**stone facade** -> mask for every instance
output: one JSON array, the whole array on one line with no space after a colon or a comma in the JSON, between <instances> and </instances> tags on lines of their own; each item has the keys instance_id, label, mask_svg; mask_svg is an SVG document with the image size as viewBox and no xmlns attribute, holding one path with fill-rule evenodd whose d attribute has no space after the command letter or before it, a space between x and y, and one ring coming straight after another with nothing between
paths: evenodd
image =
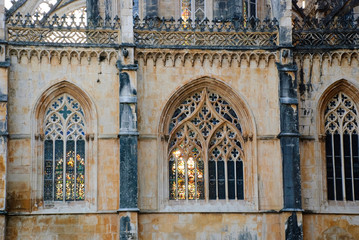
<instances>
[{"instance_id":1,"label":"stone facade","mask_svg":"<svg viewBox=\"0 0 359 240\"><path fill-rule=\"evenodd\" d=\"M0 111L0 239L235 239L242 240L279 239L298 240L359 239L359 200L328 200L328 193L324 114L329 101L339 92L343 92L359 106L359 64L357 44L358 25L349 17L358 15L357 5L344 6L342 14L336 7L323 10L311 3L306 10L302 1L278 0L258 0L255 15L245 14L244 1L239 2L240 9L227 9L234 1L205 0L204 14L210 20L177 21L181 16L181 1L141 1L115 0L61 1L49 6L48 14L35 14L42 1L20 0L11 3L0 1ZM170 127L178 107L192 94L215 92L235 113L241 126L237 130L243 166L243 198L236 177L236 199L230 198L229 167L225 170L223 181L226 188L224 197L219 197L219 182L217 174L215 199L210 197L209 149L212 142L198 129L204 167L204 192L192 201L188 195L190 180L186 180L186 196L180 200L179 187L175 188L176 196L171 195L169 152L171 141L175 136ZM83 133L85 162L84 189L85 199L77 201L58 201L45 199L48 165L44 164L55 150L49 154L45 144L48 134L45 121L51 102L63 94L71 96L80 104L85 121ZM84 18L58 17L86 7L87 11ZM194 126L192 113L186 113L187 124L187 128ZM230 118L222 117L222 121L230 126ZM221 14L229 14L232 18L223 19ZM210 100L192 106L211 104ZM224 115L213 107L219 117Z\"/></svg>"}]
</instances>

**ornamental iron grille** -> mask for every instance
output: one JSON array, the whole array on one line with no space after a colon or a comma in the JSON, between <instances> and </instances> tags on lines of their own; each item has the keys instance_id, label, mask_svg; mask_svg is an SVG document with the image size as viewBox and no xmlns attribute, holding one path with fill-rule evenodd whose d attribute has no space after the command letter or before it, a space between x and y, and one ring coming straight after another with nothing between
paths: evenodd
<instances>
[{"instance_id":1,"label":"ornamental iron grille","mask_svg":"<svg viewBox=\"0 0 359 240\"><path fill-rule=\"evenodd\" d=\"M23 43L30 46L33 43L41 43L45 45L69 45L73 44L80 45L94 45L100 47L116 46L120 43L118 41L120 22L118 16L113 19L107 18L103 19L100 17L94 20L87 21L85 15L75 16L75 12L60 17L55 14L51 17L40 15L38 12L33 15L28 14L24 16L22 14L18 13L9 17L6 21L8 34L8 41L11 42Z\"/></svg>"},{"instance_id":2,"label":"ornamental iron grille","mask_svg":"<svg viewBox=\"0 0 359 240\"><path fill-rule=\"evenodd\" d=\"M86 126L84 113L82 108L78 101L68 94L63 94L53 100L47 109L44 124L45 133L44 150L44 201L81 201L85 199L85 130Z\"/></svg>"},{"instance_id":3,"label":"ornamental iron grille","mask_svg":"<svg viewBox=\"0 0 359 240\"><path fill-rule=\"evenodd\" d=\"M211 90L207 89L202 90L194 93L180 104L173 114L169 127L169 144L168 148L169 170L169 198L172 200L215 199L235 199L244 200L243 179L243 162L244 154L242 146L244 141L242 135L242 129L236 112L224 98Z\"/></svg>"},{"instance_id":4,"label":"ornamental iron grille","mask_svg":"<svg viewBox=\"0 0 359 240\"><path fill-rule=\"evenodd\" d=\"M325 111L326 150L327 178L327 182L328 200L347 201L354 201L359 200L359 146L358 123L358 115L357 108L352 100L345 93L339 93L330 100Z\"/></svg>"},{"instance_id":5,"label":"ornamental iron grille","mask_svg":"<svg viewBox=\"0 0 359 240\"><path fill-rule=\"evenodd\" d=\"M214 20L210 22L207 18L202 20L197 17L195 21L189 18L185 21L181 17L177 22L174 18L169 19L154 17L147 17L142 20L135 16L134 23L134 28L135 42L138 47L146 47L151 46L171 48L181 47L198 48L215 48L221 49L230 48L237 49L257 47L263 49L268 48L272 48L278 45L278 23L276 19L271 20L267 19L263 21L253 17L245 19L243 17L229 20Z\"/></svg>"}]
</instances>

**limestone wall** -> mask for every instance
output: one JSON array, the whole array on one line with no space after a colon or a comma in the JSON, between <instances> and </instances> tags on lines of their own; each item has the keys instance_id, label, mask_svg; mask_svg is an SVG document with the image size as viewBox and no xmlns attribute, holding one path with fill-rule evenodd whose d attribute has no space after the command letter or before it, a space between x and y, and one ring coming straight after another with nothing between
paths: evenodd
<instances>
[{"instance_id":1,"label":"limestone wall","mask_svg":"<svg viewBox=\"0 0 359 240\"><path fill-rule=\"evenodd\" d=\"M89 131L88 152L86 170L86 189L91 191L86 197L89 206L71 210L75 211L117 210L119 200L119 166L118 162L119 146L117 135L119 131L118 123L119 119L119 88L118 71L115 65L116 59L116 51L110 50L93 49L90 51L86 49L32 49L19 47L10 49L11 61L9 88L9 148L7 199L9 212L30 212L43 210L41 193L42 179L42 154L41 141L38 130L37 125L43 119L37 119L35 107L39 100L50 87L65 81L73 84L84 92L90 101L94 102L94 109L90 110L94 113L93 120L94 126Z\"/></svg>"},{"instance_id":2,"label":"limestone wall","mask_svg":"<svg viewBox=\"0 0 359 240\"><path fill-rule=\"evenodd\" d=\"M349 213L353 211L359 211L359 207L354 204L349 203L345 208L343 204L328 203L326 193L326 174L325 151L323 136L324 132L320 128L321 114L325 114L321 105L330 91L357 91L359 84L358 70L359 63L357 57L357 51L341 50L343 51L331 51L326 53L298 54L294 57L299 68L298 73L298 79L300 91L299 114L300 132L302 136L301 147L301 154L302 192L303 202L303 208L318 211L324 211L327 213L336 212Z\"/></svg>"},{"instance_id":3,"label":"limestone wall","mask_svg":"<svg viewBox=\"0 0 359 240\"><path fill-rule=\"evenodd\" d=\"M281 226L281 215L275 214L142 214L139 219L140 221L139 229L140 233L140 239L155 239L159 240L172 239L193 239L204 240L211 239L215 240L226 239L241 239L245 240L266 239L284 239L284 230Z\"/></svg>"},{"instance_id":4,"label":"limestone wall","mask_svg":"<svg viewBox=\"0 0 359 240\"><path fill-rule=\"evenodd\" d=\"M332 51L322 54L297 54L296 61L299 68L298 75L301 90L300 101L299 121L302 138L300 145L303 208L311 211L312 214L303 214L303 229L304 239L359 239L359 219L356 214L359 210L357 202L347 201L328 201L327 198L326 186L327 182L326 175L326 166L324 133L320 123L323 118L320 114L324 114L323 104L328 94L332 92L345 91L357 91L359 84L357 51Z\"/></svg>"},{"instance_id":5,"label":"limestone wall","mask_svg":"<svg viewBox=\"0 0 359 240\"><path fill-rule=\"evenodd\" d=\"M119 232L118 219L116 214L88 214L84 215L45 215L23 216L9 216L7 220L7 226L6 239L12 240L15 239L31 239L46 240L69 239L80 239L112 240L119 239Z\"/></svg>"},{"instance_id":6,"label":"limestone wall","mask_svg":"<svg viewBox=\"0 0 359 240\"><path fill-rule=\"evenodd\" d=\"M249 176L253 178L250 186L256 185L256 171L258 171L258 185L251 194L259 209L278 210L282 207L282 185L280 144L276 137L279 133L278 72L275 65L276 52L270 53L261 51L232 53L223 51L178 51L138 50L137 55L139 60L138 83L138 126L140 135L139 146L139 171L140 175L139 182L139 205L141 210L160 210L162 201L168 197L163 195L164 181L168 181L167 177L162 175L162 168L167 168L167 161L163 156L164 148L159 141L159 126L161 114L170 97L181 87L198 78L207 77L224 82L229 88L234 90L248 106L248 110L252 113L256 128L251 131L257 133L254 153L249 160L259 168L252 171ZM171 211L170 207L165 211ZM206 211L201 207L202 211Z\"/></svg>"},{"instance_id":7,"label":"limestone wall","mask_svg":"<svg viewBox=\"0 0 359 240\"><path fill-rule=\"evenodd\" d=\"M326 214L320 215L308 214L303 215L303 228L304 240L310 240L314 239L318 240L337 239L346 239L350 240L359 239L359 217L356 215L349 215L345 216Z\"/></svg>"}]
</instances>

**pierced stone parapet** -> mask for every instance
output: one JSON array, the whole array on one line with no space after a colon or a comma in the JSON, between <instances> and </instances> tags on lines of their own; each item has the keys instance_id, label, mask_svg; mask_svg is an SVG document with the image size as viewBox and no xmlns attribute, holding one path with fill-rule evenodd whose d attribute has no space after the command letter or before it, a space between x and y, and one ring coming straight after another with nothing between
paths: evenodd
<instances>
[{"instance_id":1,"label":"pierced stone parapet","mask_svg":"<svg viewBox=\"0 0 359 240\"><path fill-rule=\"evenodd\" d=\"M359 44L359 40L358 36L359 32L359 18L355 20L354 18L337 18L329 22L328 22L314 18L310 19L305 19L302 21L295 19L293 22L293 45L298 48L318 49L339 48L349 48L357 46Z\"/></svg>"},{"instance_id":2,"label":"pierced stone parapet","mask_svg":"<svg viewBox=\"0 0 359 240\"><path fill-rule=\"evenodd\" d=\"M186 22L182 19L177 20L154 17L148 17L142 20L137 17L134 20L135 41L138 47L180 48L193 48L216 49L252 49L259 48L263 49L276 47L278 44L278 22L276 19L272 20L267 19L262 21L256 18L252 18L245 20L241 18L229 20L216 20L210 21L207 19L201 21L197 19L193 21L189 18Z\"/></svg>"},{"instance_id":3,"label":"pierced stone parapet","mask_svg":"<svg viewBox=\"0 0 359 240\"><path fill-rule=\"evenodd\" d=\"M118 17L111 19L109 18L103 19L99 16L96 20L88 21L83 17L77 18L73 15L69 16L64 15L61 17L55 15L51 17L42 17L37 14L33 15L27 14L24 16L18 12L17 14L9 17L6 21L8 33L8 41L11 43L20 43L28 45L36 44L40 43L44 45L86 45L102 47L116 46L119 45L119 35L120 21Z\"/></svg>"}]
</instances>

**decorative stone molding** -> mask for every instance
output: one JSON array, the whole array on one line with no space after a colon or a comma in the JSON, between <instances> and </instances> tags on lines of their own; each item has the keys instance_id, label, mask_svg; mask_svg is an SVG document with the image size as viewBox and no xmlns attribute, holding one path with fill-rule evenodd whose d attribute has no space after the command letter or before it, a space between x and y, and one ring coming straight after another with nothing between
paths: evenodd
<instances>
[{"instance_id":1,"label":"decorative stone molding","mask_svg":"<svg viewBox=\"0 0 359 240\"><path fill-rule=\"evenodd\" d=\"M45 45L79 44L86 45L98 45L98 47L109 45L117 45L119 44L118 40L120 21L118 17L111 19L110 18L102 19L99 15L95 20L89 21L83 16L78 20L73 15L69 16L64 15L60 17L56 15L49 17L44 16L43 18L37 13L34 15L27 14L23 17L21 13L18 13L10 17L6 21L8 33L8 42L20 42L30 45L34 43L41 43Z\"/></svg>"},{"instance_id":2,"label":"decorative stone molding","mask_svg":"<svg viewBox=\"0 0 359 240\"><path fill-rule=\"evenodd\" d=\"M266 68L271 60L277 61L279 57L277 52L263 51L244 51L238 52L223 51L187 50L175 50L153 49L136 49L136 59L143 59L145 66L146 66L149 59L152 59L155 66L160 62L162 62L163 66L170 66L175 67L176 63L178 59L183 67L187 62L191 62L192 68L198 61L203 68L204 61L208 61L212 67L215 60L218 60L220 68L222 67L224 60L228 61L230 67L235 66L240 67L243 63L249 66L250 62L254 60L258 68L261 61L265 62Z\"/></svg>"},{"instance_id":3,"label":"decorative stone molding","mask_svg":"<svg viewBox=\"0 0 359 240\"><path fill-rule=\"evenodd\" d=\"M148 17L142 20L135 18L134 23L135 41L138 46L146 46L172 48L201 48L205 47L210 49L212 48L221 49L225 48L244 49L249 47L262 49L267 48L272 48L278 46L278 21L275 19L271 20L267 19L263 21L254 18L246 19L241 18L228 20L217 20L209 21L207 18L202 21L189 19L185 22L181 17L177 22L174 18L169 19L154 17Z\"/></svg>"},{"instance_id":4,"label":"decorative stone molding","mask_svg":"<svg viewBox=\"0 0 359 240\"><path fill-rule=\"evenodd\" d=\"M296 52L294 53L294 57L295 61L299 62L303 62L306 59L310 60L311 62L316 59L318 59L321 63L325 60L329 60L329 65L332 66L334 60L337 59L340 67L345 61L347 62L350 67L353 61L353 60L357 60L359 63L359 51L357 50L333 50L333 51L311 52Z\"/></svg>"},{"instance_id":5,"label":"decorative stone molding","mask_svg":"<svg viewBox=\"0 0 359 240\"><path fill-rule=\"evenodd\" d=\"M341 17L343 18L334 19L328 22L326 19L319 20L315 18L307 18L300 22L297 18L293 22L293 44L296 48L305 49L314 49L323 48L321 49L337 47L343 48L354 47L358 45L358 40L355 36L357 35L359 30L359 26L354 18L349 18Z\"/></svg>"},{"instance_id":6,"label":"decorative stone molding","mask_svg":"<svg viewBox=\"0 0 359 240\"><path fill-rule=\"evenodd\" d=\"M8 53L9 56L16 56L18 63L20 63L23 56L28 59L29 64L34 57L40 62L45 58L50 62L54 58L58 60L61 65L61 63L63 58L66 58L70 64L72 60L75 59L81 64L85 58L89 64L94 57L99 61L103 61L106 60L109 64L112 59L117 60L118 54L117 50L111 49L101 49L75 48L60 48L38 47L34 48L30 47L20 46L9 46Z\"/></svg>"}]
</instances>

